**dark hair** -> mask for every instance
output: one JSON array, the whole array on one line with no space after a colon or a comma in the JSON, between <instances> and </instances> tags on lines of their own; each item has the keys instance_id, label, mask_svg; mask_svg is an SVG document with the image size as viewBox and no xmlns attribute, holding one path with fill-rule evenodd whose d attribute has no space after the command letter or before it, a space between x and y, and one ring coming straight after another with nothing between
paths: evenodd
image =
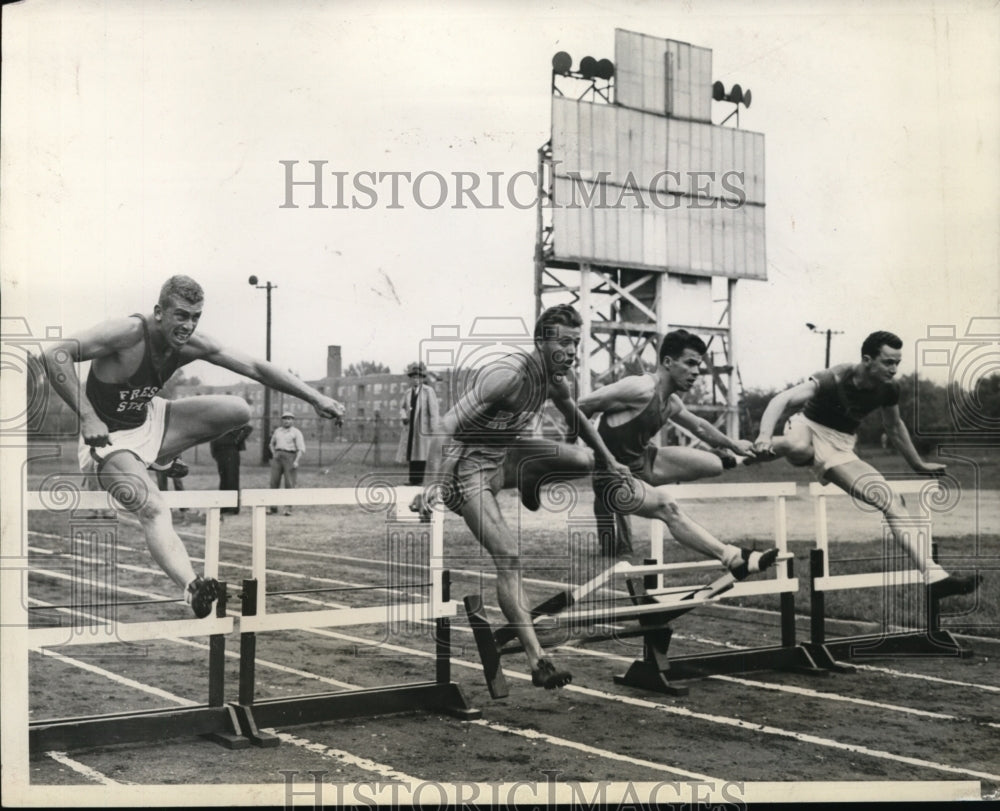
<instances>
[{"instance_id":1,"label":"dark hair","mask_svg":"<svg viewBox=\"0 0 1000 811\"><path fill-rule=\"evenodd\" d=\"M686 349L691 349L703 356L707 351L707 346L701 338L683 329L679 329L670 332L665 335L660 345L658 356L658 362L662 364L664 358L668 356L674 359L679 358Z\"/></svg>"},{"instance_id":2,"label":"dark hair","mask_svg":"<svg viewBox=\"0 0 1000 811\"><path fill-rule=\"evenodd\" d=\"M538 342L547 338L555 326L581 327L583 322L581 316L575 308L567 304L558 304L547 309L539 316L534 329L534 340Z\"/></svg>"},{"instance_id":3,"label":"dark hair","mask_svg":"<svg viewBox=\"0 0 1000 811\"><path fill-rule=\"evenodd\" d=\"M201 285L187 275L174 275L168 279L161 288L158 302L162 308L168 305L170 297L177 297L191 304L201 303L204 299L204 292Z\"/></svg>"},{"instance_id":4,"label":"dark hair","mask_svg":"<svg viewBox=\"0 0 1000 811\"><path fill-rule=\"evenodd\" d=\"M863 343L861 349L861 357L867 356L873 358L878 356L883 345L887 345L893 349L901 349L903 344L902 339L893 333L886 331L877 331L870 334Z\"/></svg>"}]
</instances>

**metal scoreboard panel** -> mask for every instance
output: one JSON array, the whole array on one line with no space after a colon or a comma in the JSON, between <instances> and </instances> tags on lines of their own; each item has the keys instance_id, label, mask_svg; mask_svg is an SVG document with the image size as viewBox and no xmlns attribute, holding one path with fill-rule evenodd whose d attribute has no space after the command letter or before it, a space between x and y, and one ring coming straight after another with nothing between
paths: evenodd
<instances>
[{"instance_id":1,"label":"metal scoreboard panel","mask_svg":"<svg viewBox=\"0 0 1000 811\"><path fill-rule=\"evenodd\" d=\"M710 49L671 40L666 40L639 33L616 29L615 33L616 99L618 104L633 109L711 123L711 83L712 53Z\"/></svg>"},{"instance_id":2,"label":"metal scoreboard panel","mask_svg":"<svg viewBox=\"0 0 1000 811\"><path fill-rule=\"evenodd\" d=\"M632 109L619 105L598 104L554 96L552 112L552 214L554 259L666 270L672 272L766 280L764 217L764 137L760 133Z\"/></svg>"}]
</instances>

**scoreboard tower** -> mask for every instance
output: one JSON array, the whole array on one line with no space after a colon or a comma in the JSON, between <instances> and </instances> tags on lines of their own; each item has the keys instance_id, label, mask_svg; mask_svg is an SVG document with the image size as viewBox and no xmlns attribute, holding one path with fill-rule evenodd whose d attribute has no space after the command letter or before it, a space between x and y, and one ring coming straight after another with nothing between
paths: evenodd
<instances>
[{"instance_id":1,"label":"scoreboard tower","mask_svg":"<svg viewBox=\"0 0 1000 811\"><path fill-rule=\"evenodd\" d=\"M739 433L735 327L736 282L741 279L766 280L764 202L764 137L738 127L740 105L749 106L750 93L735 85L728 94L720 82L711 82L712 50L619 29L615 33L615 63L585 57L576 71L565 52L553 58L551 139L539 149L535 276L536 314L559 302L574 303L584 318L579 381L582 394L629 373L655 367L659 336L679 327L700 335L708 345L706 379L711 381L710 403L694 407L732 437ZM720 126L711 123L713 101L736 104ZM737 126L724 126L735 116Z\"/></svg>"}]
</instances>

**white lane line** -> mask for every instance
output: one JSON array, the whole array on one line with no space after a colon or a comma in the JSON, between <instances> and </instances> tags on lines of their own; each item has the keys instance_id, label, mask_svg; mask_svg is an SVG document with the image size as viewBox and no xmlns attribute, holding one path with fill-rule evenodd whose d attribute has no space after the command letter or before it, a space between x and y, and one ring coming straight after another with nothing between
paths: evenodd
<instances>
[{"instance_id":1,"label":"white lane line","mask_svg":"<svg viewBox=\"0 0 1000 811\"><path fill-rule=\"evenodd\" d=\"M654 710L693 719L770 735L789 738L816 745L861 754L880 759L898 762L944 772L967 775L996 782L1000 780L1000 774L991 774L905 756L821 737L728 717L709 714L629 696L618 695L571 684L561 689L567 692L577 693L617 703ZM433 659L437 654L389 644L381 644L382 648ZM346 634L324 630L314 629L317 634L364 644L362 639ZM460 666L481 670L481 664L453 658L452 663ZM507 677L529 682L530 675L517 672L506 672Z\"/></svg>"},{"instance_id":2,"label":"white lane line","mask_svg":"<svg viewBox=\"0 0 1000 811\"><path fill-rule=\"evenodd\" d=\"M57 653L48 650L44 656L72 665L89 672L109 679L121 685L135 689L184 706L199 706L197 702L189 700L166 691L107 670L87 662Z\"/></svg>"},{"instance_id":3,"label":"white lane line","mask_svg":"<svg viewBox=\"0 0 1000 811\"><path fill-rule=\"evenodd\" d=\"M1000 687L952 680L921 674L909 673L868 665L854 664L859 669L880 672L898 677L911 678L930 682L947 684L992 692L1000 692ZM701 637L679 634L675 634L674 639L693 641L705 644L739 650L741 646L732 643L716 641ZM159 596L123 587L117 587L121 592L142 596L146 596L154 599ZM44 570L36 570L61 579L71 579L68 575ZM315 602L309 598L305 598L299 595L287 595L285 599L297 599L302 602ZM832 700L850 701L849 697L841 697L833 698L833 694L818 694ZM338 580L333 582L349 585L359 585L350 581L342 581ZM304 578L314 577L309 575L295 575ZM337 603L330 603L334 607L342 607ZM588 653L594 653L583 649L572 648L575 650L583 650ZM243 569L250 568L245 566L238 566ZM329 580L323 578L315 577L321 580ZM905 707L899 711L907 711ZM466 630L460 626L460 630Z\"/></svg>"},{"instance_id":4,"label":"white lane line","mask_svg":"<svg viewBox=\"0 0 1000 811\"><path fill-rule=\"evenodd\" d=\"M45 754L53 760L69 768L75 772L101 785L112 786L132 785L134 784L122 781L117 781L97 770L71 758L65 752L57 751L50 751Z\"/></svg>"},{"instance_id":5,"label":"white lane line","mask_svg":"<svg viewBox=\"0 0 1000 811\"><path fill-rule=\"evenodd\" d=\"M469 723L505 733L512 734L532 740L538 740L558 746L572 749L604 758L681 776L686 779L719 783L726 782L721 779L637 758L550 735L532 729L518 729L482 719L469 721Z\"/></svg>"},{"instance_id":6,"label":"white lane line","mask_svg":"<svg viewBox=\"0 0 1000 811\"><path fill-rule=\"evenodd\" d=\"M477 721L476 723L497 731L515 735L531 740L542 740L550 744L591 754L607 759L641 766L690 779L719 782L716 778L601 749L577 742L527 729L521 729L488 722ZM265 730L277 734L282 741L295 745L326 757L357 766L367 771L372 771L390 779L414 782L419 780L382 764L285 733ZM108 678L121 684L142 690L182 705L197 706L195 702L115 674L90 664L57 654L51 654L60 660ZM270 667L347 688L358 689L358 686L341 683L313 674L270 663ZM169 640L205 650L209 646L182 639ZM227 655L238 658L238 653L227 651ZM80 769L90 769L79 763ZM258 660L259 665L265 664Z\"/></svg>"},{"instance_id":7,"label":"white lane line","mask_svg":"<svg viewBox=\"0 0 1000 811\"><path fill-rule=\"evenodd\" d=\"M345 682L283 665L259 658L255 658L255 666L270 669L303 678L315 680L328 685L346 690L356 690L362 688L358 685ZM177 638L166 640L172 642L207 651L210 650L210 646L183 638ZM224 655L228 658L239 660L240 654L236 651L226 650Z\"/></svg>"},{"instance_id":8,"label":"white lane line","mask_svg":"<svg viewBox=\"0 0 1000 811\"><path fill-rule=\"evenodd\" d=\"M948 679L922 674L904 672L892 669L869 665L857 664L853 662L851 663L856 669L882 673L896 677L917 679L956 686L967 687L1000 693L1000 687L988 685Z\"/></svg>"},{"instance_id":9,"label":"white lane line","mask_svg":"<svg viewBox=\"0 0 1000 811\"><path fill-rule=\"evenodd\" d=\"M299 580L308 580L337 586L356 587L360 584L350 581L326 577L314 574L305 574L269 568L267 570L269 576L282 577ZM116 560L116 566L126 570L163 577L163 571L123 563ZM219 561L220 566L245 571L252 571L252 566L248 565ZM81 562L100 565L108 563L103 559L88 558L81 556L74 556ZM53 555L58 553L38 547L29 546L29 550L40 554ZM197 562L204 562L204 558L192 555L191 560ZM384 588L370 588L373 592L389 590L389 586ZM115 547L135 552L137 550L124 547ZM30 530L29 534L42 534ZM274 597L287 596L275 594ZM67 556L71 553L59 553ZM177 533L190 535L192 533ZM82 542L89 545L89 541ZM369 565L374 561L368 561Z\"/></svg>"},{"instance_id":10,"label":"white lane line","mask_svg":"<svg viewBox=\"0 0 1000 811\"><path fill-rule=\"evenodd\" d=\"M720 716L714 716L650 702L643 702L638 706L649 706L665 711L722 724L740 727L770 734L793 738L807 742L848 751L854 751L874 757L917 765L943 771L994 780L1000 780L1000 776L992 775L894 754L809 735ZM640 700L570 685L565 690L603 697L608 697L612 700L631 704ZM370 641L344 634L316 629L312 629L313 633L363 644L371 644ZM381 647L428 657L436 656L435 654L393 645L382 645ZM479 669L476 664L454 659L455 664ZM529 676L518 673L510 673L511 677L527 680Z\"/></svg>"},{"instance_id":11,"label":"white lane line","mask_svg":"<svg viewBox=\"0 0 1000 811\"><path fill-rule=\"evenodd\" d=\"M105 588L109 587L109 582L93 580L62 572L36 568L32 568L29 572L60 580L68 580L78 584ZM114 584L114 588L116 592L155 599L159 602L169 602L173 599L162 595L152 595L148 592ZM176 602L182 603L184 598L176 598ZM114 605L109 601L108 605Z\"/></svg>"},{"instance_id":12,"label":"white lane line","mask_svg":"<svg viewBox=\"0 0 1000 811\"><path fill-rule=\"evenodd\" d=\"M798 692L805 695L811 693L813 697L871 706L880 706L884 709L911 714L923 714L948 720L964 720L951 716L947 716L894 705L880 705L876 703L831 693L824 693L786 686L769 685L759 682L750 683L759 689L778 689L788 692ZM912 678L994 692L1000 692L1000 687L951 680L919 674L915 674L867 665L855 665L860 669L869 670L899 677ZM741 647L732 643L720 642L700 637L678 634L674 638L700 642L706 644L735 649ZM323 605L327 603L298 595L287 595L286 599L307 603ZM118 587L121 591L154 599L159 596L146 592ZM588 649L565 646L567 649L592 655L598 653ZM68 575L52 572L47 572L52 576L65 579L70 579ZM359 585L348 581L332 581L348 585ZM339 603L328 603L332 607L344 607ZM712 676L721 680L733 677ZM323 582L330 579L316 577ZM313 577L308 575L297 575L306 578ZM465 631L465 627L459 626L459 630ZM47 570L36 570L43 573Z\"/></svg>"},{"instance_id":13,"label":"white lane line","mask_svg":"<svg viewBox=\"0 0 1000 811\"><path fill-rule=\"evenodd\" d=\"M760 681L719 674L714 674L706 678L734 683L749 687L788 693L816 699L836 701L877 708L883 710L943 720L966 722L972 720L953 715L929 711L898 705L884 703L833 693L818 691L812 689ZM628 663L634 658L587 648L579 648L568 646L558 646L561 650Z\"/></svg>"},{"instance_id":14,"label":"white lane line","mask_svg":"<svg viewBox=\"0 0 1000 811\"><path fill-rule=\"evenodd\" d=\"M361 768L366 771L374 772L387 779L404 783L410 787L424 781L388 766L363 757L357 756L343 750L334 749L323 744L315 742L287 733L268 728L261 731L276 735L282 742L299 747L318 755Z\"/></svg>"},{"instance_id":15,"label":"white lane line","mask_svg":"<svg viewBox=\"0 0 1000 811\"><path fill-rule=\"evenodd\" d=\"M369 568L375 564L384 565L385 562L332 553L328 553L277 546L268 548L275 552L285 552L295 555L317 557L323 559L361 564ZM777 617L781 613L772 609L730 605L721 602L708 607L707 611L722 610L731 612L764 614ZM827 623L869 626L877 629L881 627L878 623L870 621L827 618ZM495 573L461 569L450 569L452 573L478 578L496 579ZM557 581L533 578L523 578L523 582L531 584L553 586L563 590L567 584ZM986 643L996 643L1000 641L995 638L956 634L956 636ZM678 639L683 638L736 648L741 646L688 637L674 636ZM177 529L178 534L199 540L204 540L204 535ZM249 549L251 544L227 538L226 543ZM805 621L809 619L809 614L796 613L795 618ZM137 521L128 520L121 522L137 528L141 528ZM628 596L626 592L608 587L615 595ZM44 537L59 538L62 536L47 535L34 532ZM419 566L416 564L397 564L404 566ZM239 567L248 570L248 565ZM202 558L192 558L198 561Z\"/></svg>"},{"instance_id":16,"label":"white lane line","mask_svg":"<svg viewBox=\"0 0 1000 811\"><path fill-rule=\"evenodd\" d=\"M966 720L954 715L935 712L836 694L817 691L812 689L786 685L780 685L723 675L715 675L710 678L746 686L791 693L805 697L849 703L867 707L942 720L959 721Z\"/></svg>"},{"instance_id":17,"label":"white lane line","mask_svg":"<svg viewBox=\"0 0 1000 811\"><path fill-rule=\"evenodd\" d=\"M562 689L654 710L678 716L696 719L731 727L740 728L775 736L789 738L807 743L860 754L879 759L891 761L949 773L966 775L995 782L1000 781L1000 775L957 767L932 761L900 755L856 744L849 744L805 733L791 731L767 725L744 721L740 719L714 715L693 711L682 707L660 704L646 700L624 696L620 696L589 688L569 685ZM520 677L522 674L509 674Z\"/></svg>"}]
</instances>

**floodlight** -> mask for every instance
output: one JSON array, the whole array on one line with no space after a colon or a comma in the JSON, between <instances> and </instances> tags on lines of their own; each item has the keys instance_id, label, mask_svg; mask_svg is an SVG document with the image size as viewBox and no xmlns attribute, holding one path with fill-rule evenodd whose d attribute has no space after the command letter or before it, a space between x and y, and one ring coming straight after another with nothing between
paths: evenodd
<instances>
[{"instance_id":1,"label":"floodlight","mask_svg":"<svg viewBox=\"0 0 1000 811\"><path fill-rule=\"evenodd\" d=\"M738 84L734 84L727 99L730 101L739 105L743 100L743 94L741 86Z\"/></svg>"},{"instance_id":2,"label":"floodlight","mask_svg":"<svg viewBox=\"0 0 1000 811\"><path fill-rule=\"evenodd\" d=\"M611 60L605 58L598 61L595 72L597 77L604 80L610 80L614 75L615 70L614 65Z\"/></svg>"},{"instance_id":3,"label":"floodlight","mask_svg":"<svg viewBox=\"0 0 1000 811\"><path fill-rule=\"evenodd\" d=\"M553 73L561 75L568 74L572 66L572 57L564 51L560 51L555 54L552 59L552 63Z\"/></svg>"},{"instance_id":4,"label":"floodlight","mask_svg":"<svg viewBox=\"0 0 1000 811\"><path fill-rule=\"evenodd\" d=\"M712 88L712 93L714 101L722 101L725 97L725 87L721 81L714 81Z\"/></svg>"},{"instance_id":5,"label":"floodlight","mask_svg":"<svg viewBox=\"0 0 1000 811\"><path fill-rule=\"evenodd\" d=\"M579 70L583 78L588 79L594 78L597 73L597 60L590 56L586 56L580 61Z\"/></svg>"}]
</instances>

